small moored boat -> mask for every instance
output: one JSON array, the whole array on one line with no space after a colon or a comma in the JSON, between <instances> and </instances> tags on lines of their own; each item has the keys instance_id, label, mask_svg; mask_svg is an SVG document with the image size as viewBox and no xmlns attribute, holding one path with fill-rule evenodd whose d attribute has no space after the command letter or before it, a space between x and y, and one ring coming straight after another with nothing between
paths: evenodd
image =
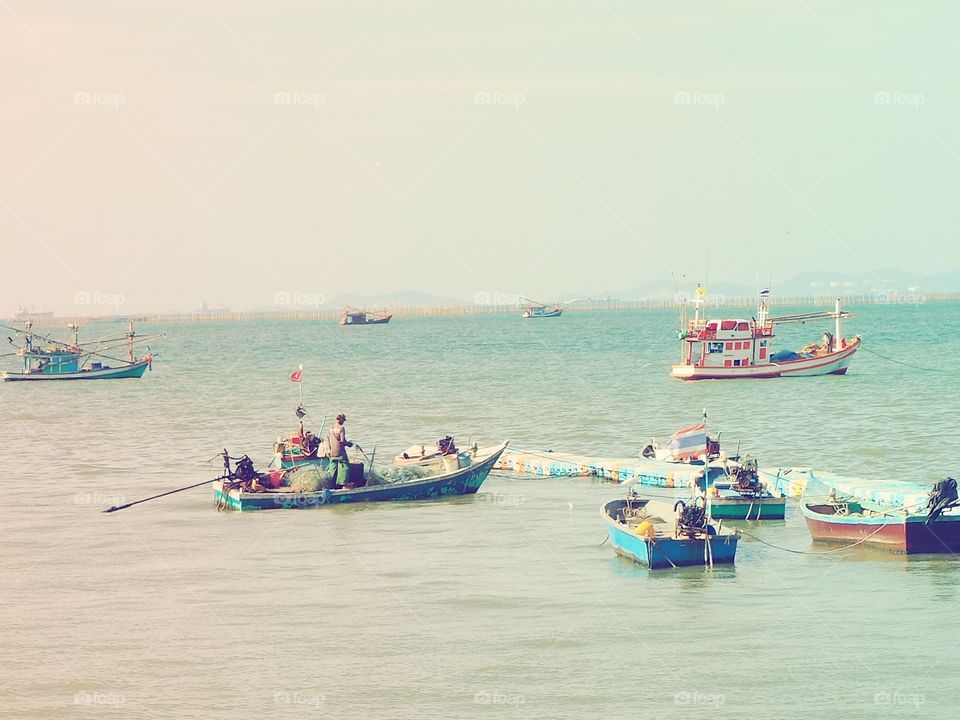
<instances>
[{"instance_id":1,"label":"small moored boat","mask_svg":"<svg viewBox=\"0 0 960 720\"><path fill-rule=\"evenodd\" d=\"M625 499L611 501L601 506L601 515L607 525L610 540L617 553L651 569L688 566L704 566L733 563L739 538L739 531L712 526L707 520L705 508L695 504L687 505L681 500L672 506L665 502L642 498L630 492Z\"/></svg>"},{"instance_id":2,"label":"small moored boat","mask_svg":"<svg viewBox=\"0 0 960 720\"><path fill-rule=\"evenodd\" d=\"M452 470L440 468L433 472L421 470L406 478L406 473L376 470L365 472L362 465L351 463L351 478L357 478L356 486L337 489L324 488L305 490L298 488L299 474L314 473L322 477L328 468L328 458L319 458L313 463L285 472L256 473L249 464L238 464L237 470L227 472L228 478L213 481L215 501L219 509L240 510L294 509L360 502L410 501L429 500L476 493L507 446L505 442L498 446L478 449L470 463Z\"/></svg>"},{"instance_id":3,"label":"small moored boat","mask_svg":"<svg viewBox=\"0 0 960 720\"><path fill-rule=\"evenodd\" d=\"M124 337L95 341L81 345L78 341L78 325L69 326L73 331L72 343L67 343L33 333L31 320L26 320L24 330L2 326L24 336L23 345L18 347L16 354L23 360L23 371L8 371L0 374L0 379L7 382L24 381L79 380L141 378L148 369L152 369L153 354L147 349L147 354L142 357L135 356L134 347L136 343L147 341L162 335L137 337L132 320L128 322L128 330ZM126 344L128 356L126 360L105 353ZM35 340L48 343L47 347L36 347ZM114 364L106 365L105 360Z\"/></svg>"},{"instance_id":4,"label":"small moored boat","mask_svg":"<svg viewBox=\"0 0 960 720\"><path fill-rule=\"evenodd\" d=\"M348 307L343 310L340 320L340 325L363 325L386 324L392 319L392 314L385 311L377 311L355 310Z\"/></svg>"},{"instance_id":5,"label":"small moored boat","mask_svg":"<svg viewBox=\"0 0 960 720\"><path fill-rule=\"evenodd\" d=\"M813 540L833 543L854 544L868 544L902 554L927 553L960 553L960 515L956 480L948 478L935 484L929 495L925 513L907 508L887 506L850 496L839 498L832 492L826 502L801 501L800 508Z\"/></svg>"},{"instance_id":6,"label":"small moored boat","mask_svg":"<svg viewBox=\"0 0 960 720\"><path fill-rule=\"evenodd\" d=\"M757 460L749 455L739 462L732 462L726 467L723 478L714 480L712 485L707 489L706 494L710 517L714 519L749 520L785 519L786 496L782 492L768 487L759 478ZM697 489L702 491L702 485L698 485Z\"/></svg>"},{"instance_id":7,"label":"small moored boat","mask_svg":"<svg viewBox=\"0 0 960 720\"><path fill-rule=\"evenodd\" d=\"M560 317L566 305L575 301L570 301L565 303L559 302L553 305L527 299L523 299L524 303L522 318L526 319L537 318L547 318Z\"/></svg>"}]
</instances>

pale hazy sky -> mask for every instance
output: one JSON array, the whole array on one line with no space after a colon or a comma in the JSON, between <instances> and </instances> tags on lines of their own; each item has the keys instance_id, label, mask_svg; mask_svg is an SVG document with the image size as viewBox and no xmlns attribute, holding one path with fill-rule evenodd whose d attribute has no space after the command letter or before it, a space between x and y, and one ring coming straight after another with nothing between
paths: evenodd
<instances>
[{"instance_id":1,"label":"pale hazy sky","mask_svg":"<svg viewBox=\"0 0 960 720\"><path fill-rule=\"evenodd\" d=\"M701 273L709 250L710 277L748 284L814 269L856 273L887 266L923 273L960 269L956 212L960 133L960 10L951 2L646 2L610 0L299 2L294 0L64 1L2 0L0 10L2 164L0 168L0 230L4 261L0 292L0 317L20 305L45 305L63 314L106 313L119 297L126 311L193 309L203 299L240 308L269 306L278 292L327 295L412 289L468 299L481 291L553 297L562 290L620 291L679 272Z\"/></svg>"}]
</instances>

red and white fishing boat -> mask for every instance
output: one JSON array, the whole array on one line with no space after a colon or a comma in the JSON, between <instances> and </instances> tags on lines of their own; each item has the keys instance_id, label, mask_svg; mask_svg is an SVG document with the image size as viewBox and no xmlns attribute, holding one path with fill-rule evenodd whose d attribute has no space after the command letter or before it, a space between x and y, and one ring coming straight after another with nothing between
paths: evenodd
<instances>
[{"instance_id":1,"label":"red and white fishing boat","mask_svg":"<svg viewBox=\"0 0 960 720\"><path fill-rule=\"evenodd\" d=\"M671 376L685 380L809 376L846 373L852 357L860 347L861 338L857 336L848 340L841 334L841 319L853 317L852 313L840 310L840 300L836 299L835 310L770 317L768 311L769 289L761 290L756 318L712 320L701 318L699 306L706 292L698 286L694 319L686 323L686 305L681 305L681 362L673 366ZM819 343L810 343L799 352L785 351L773 352L774 325L781 323L811 321L831 318L835 322L834 333L824 332Z\"/></svg>"}]
</instances>

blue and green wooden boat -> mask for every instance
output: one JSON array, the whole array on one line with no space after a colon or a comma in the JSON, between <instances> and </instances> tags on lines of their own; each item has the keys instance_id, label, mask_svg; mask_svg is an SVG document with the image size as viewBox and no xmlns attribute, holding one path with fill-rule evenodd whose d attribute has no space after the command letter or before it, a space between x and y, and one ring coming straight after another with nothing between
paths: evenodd
<instances>
[{"instance_id":1,"label":"blue and green wooden boat","mask_svg":"<svg viewBox=\"0 0 960 720\"><path fill-rule=\"evenodd\" d=\"M689 566L705 566L713 564L730 564L734 562L740 532L705 524L699 529L685 527L681 519L686 506L680 500L672 507L667 503L629 495L624 499L613 500L601 506L601 515L606 523L611 543L618 554L651 569L674 568Z\"/></svg>"},{"instance_id":2,"label":"blue and green wooden boat","mask_svg":"<svg viewBox=\"0 0 960 720\"><path fill-rule=\"evenodd\" d=\"M18 346L17 355L22 358L22 371L6 371L0 374L0 379L6 382L25 381L51 381L141 378L152 365L153 355L149 353L140 358L134 356L134 343L152 339L148 337L136 338L133 322L129 320L127 333L123 337L98 341L81 346L78 341L76 324L70 326L73 330L73 338L70 344L32 333L32 321L26 320L24 330L6 328L24 336L23 346ZM103 353L116 346L118 342L128 346L128 360L119 359ZM46 347L36 347L34 339L49 343ZM104 360L114 363L114 365L105 365Z\"/></svg>"},{"instance_id":3,"label":"blue and green wooden boat","mask_svg":"<svg viewBox=\"0 0 960 720\"><path fill-rule=\"evenodd\" d=\"M472 494L477 492L509 443L505 442L492 448L480 448L469 466L450 471L409 480L371 484L356 488L328 489L300 492L283 485L275 488L263 487L255 491L247 484L221 479L212 482L217 509L246 511L259 510L312 508L349 503L433 500ZM320 468L330 461L318 458Z\"/></svg>"}]
</instances>

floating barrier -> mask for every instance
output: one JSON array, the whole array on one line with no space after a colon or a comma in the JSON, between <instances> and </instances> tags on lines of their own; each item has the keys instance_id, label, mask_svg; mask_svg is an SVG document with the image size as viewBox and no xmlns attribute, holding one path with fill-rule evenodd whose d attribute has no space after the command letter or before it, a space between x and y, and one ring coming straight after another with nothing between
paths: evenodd
<instances>
[{"instance_id":1,"label":"floating barrier","mask_svg":"<svg viewBox=\"0 0 960 720\"><path fill-rule=\"evenodd\" d=\"M557 452L536 452L515 450L504 452L496 466L497 470L531 474L539 476L593 476L621 483L629 481L648 486L670 488L688 488L693 479L701 477L705 466L673 463L647 458L617 458L595 457Z\"/></svg>"},{"instance_id":2,"label":"floating barrier","mask_svg":"<svg viewBox=\"0 0 960 720\"><path fill-rule=\"evenodd\" d=\"M759 470L759 475L764 482L775 487L786 495L794 497L825 498L835 489L838 496L852 495L871 502L891 507L905 507L913 509L925 507L930 487L924 484L894 480L873 480L839 475L823 471L815 471L809 468L768 468Z\"/></svg>"},{"instance_id":3,"label":"floating barrier","mask_svg":"<svg viewBox=\"0 0 960 720\"><path fill-rule=\"evenodd\" d=\"M620 483L631 481L644 486L688 489L692 480L701 477L704 466L672 463L650 458L621 458L595 457L570 453L509 450L502 455L495 468L499 470L548 477L592 476ZM833 488L839 496L851 495L882 505L893 507L923 508L926 504L929 485L893 480L883 481L843 476L823 471L814 471L809 468L765 468L758 471L764 483L790 497L827 497ZM711 473L723 471L718 465L711 465Z\"/></svg>"}]
</instances>

